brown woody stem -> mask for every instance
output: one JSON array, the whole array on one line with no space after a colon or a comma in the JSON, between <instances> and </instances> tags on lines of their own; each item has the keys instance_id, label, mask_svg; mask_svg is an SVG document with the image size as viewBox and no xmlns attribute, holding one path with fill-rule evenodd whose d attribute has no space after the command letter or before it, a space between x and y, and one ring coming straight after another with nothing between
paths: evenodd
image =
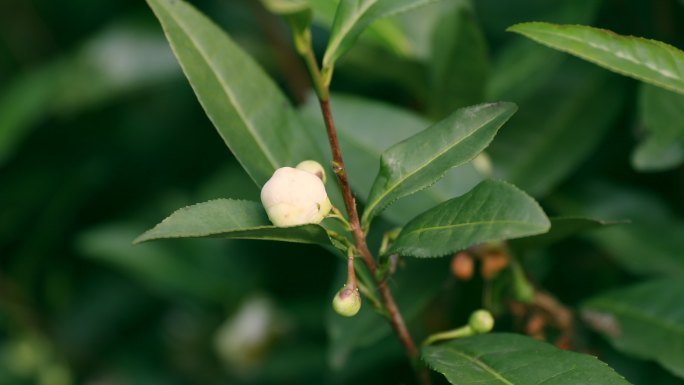
<instances>
[{"instance_id":1,"label":"brown woody stem","mask_svg":"<svg viewBox=\"0 0 684 385\"><path fill-rule=\"evenodd\" d=\"M353 236L357 251L370 272L381 295L382 301L394 330L401 342L409 358L416 369L420 382L424 385L430 385L429 371L420 364L420 354L399 310L389 287L384 279L378 279L376 274L378 267L374 258L368 247L365 235L361 227L355 199L352 194L347 175L330 104L329 89L327 82L323 81L319 67L314 55L313 50L310 45L307 52L302 53L306 64L310 72L322 113L333 158L332 165L342 193L345 207L349 217L350 230Z\"/></svg>"}]
</instances>

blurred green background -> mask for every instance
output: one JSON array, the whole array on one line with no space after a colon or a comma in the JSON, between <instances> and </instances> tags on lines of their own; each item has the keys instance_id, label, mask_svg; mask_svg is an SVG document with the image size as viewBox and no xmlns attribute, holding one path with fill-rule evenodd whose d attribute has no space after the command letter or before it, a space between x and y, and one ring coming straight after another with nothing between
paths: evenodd
<instances>
[{"instance_id":1,"label":"blurred green background","mask_svg":"<svg viewBox=\"0 0 684 385\"><path fill-rule=\"evenodd\" d=\"M340 281L341 263L322 248L250 241L200 240L168 241L132 246L130 241L180 206L221 197L258 200L258 191L228 151L202 111L173 56L155 18L143 1L105 0L96 1L0 0L0 384L332 384L355 383L391 384L411 382L412 374L394 337L381 335L355 351L329 343L340 323L330 320L330 300ZM510 24L533 20L588 24L684 46L684 6L675 0L519 1L477 0L457 22L430 9L399 17L370 31L339 65L332 90L378 100L435 119L452 107L499 99L518 102L521 110L491 146L495 176L507 178L535 196L551 214L581 213L604 219L632 219L632 226L573 239L531 254L525 261L535 281L572 306L604 288L635 281L644 274L684 273L684 170L676 151L672 161L658 153L640 164L632 159L644 136L643 86L504 32ZM296 104L302 103L310 91L305 70L292 51L286 26L254 0L209 0L192 2L213 19L264 66ZM459 284L445 273L428 309L418 322L424 326L462 323L470 310L479 306L481 283ZM638 384L683 384L655 364L620 355L598 336L586 332L581 343ZM454 57L467 57L475 72L462 62L434 62L441 43L430 40L434 29L449 37L464 23L472 23L472 44L450 45ZM451 97L450 71L477 75L466 91ZM330 13L320 12L314 30L316 49L323 52ZM389 37L393 27L402 32L397 39ZM442 263L429 269L447 272Z\"/></svg>"}]
</instances>

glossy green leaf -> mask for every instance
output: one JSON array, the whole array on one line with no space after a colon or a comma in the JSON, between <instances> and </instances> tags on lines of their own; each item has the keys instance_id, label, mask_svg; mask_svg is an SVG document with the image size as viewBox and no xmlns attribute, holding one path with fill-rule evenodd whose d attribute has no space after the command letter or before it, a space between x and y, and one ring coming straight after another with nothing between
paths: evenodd
<instances>
[{"instance_id":1,"label":"glossy green leaf","mask_svg":"<svg viewBox=\"0 0 684 385\"><path fill-rule=\"evenodd\" d=\"M656 361L678 376L684 378L684 307L681 302L684 297L684 282L678 279L652 281L613 291L594 297L582 306L582 316L589 326L601 333L620 351L645 359Z\"/></svg>"},{"instance_id":2,"label":"glossy green leaf","mask_svg":"<svg viewBox=\"0 0 684 385\"><path fill-rule=\"evenodd\" d=\"M431 81L430 93L430 108L434 116L444 116L457 108L480 103L484 100L484 91L489 72L489 62L486 42L472 9L466 6L460 6L438 19L433 33L432 46L432 56L427 63Z\"/></svg>"},{"instance_id":3,"label":"glossy green leaf","mask_svg":"<svg viewBox=\"0 0 684 385\"><path fill-rule=\"evenodd\" d=\"M222 138L251 177L259 185L263 185L276 168L296 164L305 159L319 159L312 141L301 128L301 122L288 101L273 82L248 55L233 42L221 29L186 2L178 0L149 0L148 3L161 23L173 49L200 102Z\"/></svg>"},{"instance_id":4,"label":"glossy green leaf","mask_svg":"<svg viewBox=\"0 0 684 385\"><path fill-rule=\"evenodd\" d=\"M640 91L640 120L646 135L632 154L632 164L637 170L646 171L656 171L668 169L675 167L684 161L684 95L679 94L649 85L643 85Z\"/></svg>"},{"instance_id":5,"label":"glossy green leaf","mask_svg":"<svg viewBox=\"0 0 684 385\"><path fill-rule=\"evenodd\" d=\"M370 99L343 95L333 95L331 103L336 122L341 148L345 156L345 163L351 186L358 199L365 202L379 167L379 159L383 151L397 142L408 138L430 125L428 121L412 112ZM471 164L467 163L447 171L444 177L428 189L422 190L393 204L382 215L397 224L402 224L424 211L443 201L464 194L480 182L482 178ZM307 128L319 143L320 148L327 149L328 143L317 100L311 99L302 112L307 122Z\"/></svg>"},{"instance_id":6,"label":"glossy green leaf","mask_svg":"<svg viewBox=\"0 0 684 385\"><path fill-rule=\"evenodd\" d=\"M392 244L388 253L421 257L434 257L443 256L483 242L504 240L544 233L550 228L550 222L537 202L515 186L499 181L486 180L468 193L460 197L447 201L420 215L406 224L397 238Z\"/></svg>"},{"instance_id":7,"label":"glossy green leaf","mask_svg":"<svg viewBox=\"0 0 684 385\"><path fill-rule=\"evenodd\" d=\"M560 385L594 384L609 385L625 385L630 384L606 364L591 356L559 349L549 344L524 336L515 334L495 333L453 340L443 344L423 348L422 358L430 367L443 374L451 384L458 385L500 384L513 385L549 384Z\"/></svg>"},{"instance_id":8,"label":"glossy green leaf","mask_svg":"<svg viewBox=\"0 0 684 385\"><path fill-rule=\"evenodd\" d=\"M619 225L623 224L628 225L630 221L609 221L578 217L550 217L551 225L550 230L546 233L534 236L513 240L511 243L512 246L520 248L538 248L545 247L563 240L569 237L588 231L601 228L607 226Z\"/></svg>"},{"instance_id":9,"label":"glossy green leaf","mask_svg":"<svg viewBox=\"0 0 684 385\"><path fill-rule=\"evenodd\" d=\"M559 67L552 80L521 103L520 111L507 125L492 143L488 150L494 164L494 176L513 183L536 197L541 197L549 193L560 183L572 174L592 152L600 142L618 116L624 100L624 90L621 78L574 59Z\"/></svg>"},{"instance_id":10,"label":"glossy green leaf","mask_svg":"<svg viewBox=\"0 0 684 385\"><path fill-rule=\"evenodd\" d=\"M657 196L622 185L612 185L605 182L585 182L582 188L570 189L551 197L549 202L554 209L565 212L571 212L582 215L621 220L629 219L630 223L617 226L613 226L587 234L621 266L634 274L641 275L657 274L684 278L684 237L684 220L676 215L671 208L661 202Z\"/></svg>"},{"instance_id":11,"label":"glossy green leaf","mask_svg":"<svg viewBox=\"0 0 684 385\"><path fill-rule=\"evenodd\" d=\"M442 0L355 0L351 1L341 1L338 6L332 27L330 37L323 61L323 67L330 70L334 67L335 62L352 46L356 39L370 24L379 19L410 10L417 7L437 2Z\"/></svg>"},{"instance_id":12,"label":"glossy green leaf","mask_svg":"<svg viewBox=\"0 0 684 385\"><path fill-rule=\"evenodd\" d=\"M368 226L373 217L396 200L430 186L442 177L447 170L471 160L487 147L499 129L517 110L515 104L503 102L478 105L460 109L438 123L388 149L382 154L380 169L372 187L362 218L362 225Z\"/></svg>"},{"instance_id":13,"label":"glossy green leaf","mask_svg":"<svg viewBox=\"0 0 684 385\"><path fill-rule=\"evenodd\" d=\"M612 71L664 88L684 94L684 52L672 46L662 42L636 37L619 35L607 30L578 25L562 25L540 22L533 22L514 25L507 30L518 33L547 46L566 52L597 64Z\"/></svg>"},{"instance_id":14,"label":"glossy green leaf","mask_svg":"<svg viewBox=\"0 0 684 385\"><path fill-rule=\"evenodd\" d=\"M217 199L179 209L154 227L137 238L134 243L160 239L179 238L199 238L208 237L242 239L253 239L270 240L303 243L330 244L326 231L319 225L308 225L284 228L272 226L260 203L239 200Z\"/></svg>"}]
</instances>

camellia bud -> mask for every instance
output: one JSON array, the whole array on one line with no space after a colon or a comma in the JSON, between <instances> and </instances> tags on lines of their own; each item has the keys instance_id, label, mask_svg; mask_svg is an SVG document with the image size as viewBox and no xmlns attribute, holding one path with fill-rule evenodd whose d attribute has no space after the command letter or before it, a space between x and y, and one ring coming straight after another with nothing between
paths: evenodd
<instances>
[{"instance_id":1,"label":"camellia bud","mask_svg":"<svg viewBox=\"0 0 684 385\"><path fill-rule=\"evenodd\" d=\"M299 163L295 168L299 170L305 171L315 175L320 179L321 179L324 184L326 183L326 174L322 165L314 160L306 160Z\"/></svg>"},{"instance_id":2,"label":"camellia bud","mask_svg":"<svg viewBox=\"0 0 684 385\"><path fill-rule=\"evenodd\" d=\"M332 205L328 197L322 180L308 172L289 167L278 168L262 188L261 193L261 200L271 222L277 227L287 227L308 224L318 224L330 212Z\"/></svg>"},{"instance_id":3,"label":"camellia bud","mask_svg":"<svg viewBox=\"0 0 684 385\"><path fill-rule=\"evenodd\" d=\"M342 316L351 317L357 314L361 306L361 298L358 289L344 286L335 296L332 303L334 311Z\"/></svg>"},{"instance_id":4,"label":"camellia bud","mask_svg":"<svg viewBox=\"0 0 684 385\"><path fill-rule=\"evenodd\" d=\"M486 333L492 330L494 325L494 319L492 315L488 310L481 309L472 313L469 319L469 325L472 330L478 334Z\"/></svg>"},{"instance_id":5,"label":"camellia bud","mask_svg":"<svg viewBox=\"0 0 684 385\"><path fill-rule=\"evenodd\" d=\"M452 260L451 265L451 270L453 275L460 280L467 281L471 279L473 275L474 269L474 264L473 257L469 253L465 252L460 252L455 254Z\"/></svg>"}]
</instances>

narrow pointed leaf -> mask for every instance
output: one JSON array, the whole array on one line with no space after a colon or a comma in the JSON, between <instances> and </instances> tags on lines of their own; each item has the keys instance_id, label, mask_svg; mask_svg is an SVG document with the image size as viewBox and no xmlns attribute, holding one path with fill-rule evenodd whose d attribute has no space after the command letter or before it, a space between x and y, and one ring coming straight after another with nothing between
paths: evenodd
<instances>
[{"instance_id":1,"label":"narrow pointed leaf","mask_svg":"<svg viewBox=\"0 0 684 385\"><path fill-rule=\"evenodd\" d=\"M540 22L531 22L513 25L507 30L521 34L531 39L555 49L569 53L599 65L610 70L660 87L684 94L684 51L662 42L636 37L619 35L607 30L578 25L563 25Z\"/></svg>"},{"instance_id":2,"label":"narrow pointed leaf","mask_svg":"<svg viewBox=\"0 0 684 385\"><path fill-rule=\"evenodd\" d=\"M297 115L288 101L273 82L247 54L240 48L217 26L188 3L178 0L147 0L159 20L174 51L202 106L227 145L257 185L263 185L278 167L297 164L301 160L319 158L311 139L303 131Z\"/></svg>"},{"instance_id":3,"label":"narrow pointed leaf","mask_svg":"<svg viewBox=\"0 0 684 385\"><path fill-rule=\"evenodd\" d=\"M499 129L517 110L515 103L499 102L474 106L460 109L438 123L388 149L382 154L380 170L373 184L362 219L364 226L368 225L372 218L397 199L414 193L432 185L442 177L447 170L471 160L487 147Z\"/></svg>"},{"instance_id":4,"label":"narrow pointed leaf","mask_svg":"<svg viewBox=\"0 0 684 385\"><path fill-rule=\"evenodd\" d=\"M397 142L413 136L429 125L429 121L410 111L374 100L354 96L332 95L331 102L341 148L345 156L345 164L351 186L357 199L366 203L367 196L379 168L378 160L383 152ZM414 217L437 204L468 192L483 179L469 162L448 171L443 178L427 189L422 190L411 196L395 203L382 213L383 217L397 224L403 224ZM311 122L305 126L317 140L321 149L329 146L323 123L320 117L320 108L316 100L311 99L302 111L306 122Z\"/></svg>"},{"instance_id":5,"label":"narrow pointed leaf","mask_svg":"<svg viewBox=\"0 0 684 385\"><path fill-rule=\"evenodd\" d=\"M323 61L324 68L332 68L336 60L340 58L353 44L358 36L372 23L379 19L410 10L417 7L441 1L442 0L344 0L339 3L332 27L330 37Z\"/></svg>"},{"instance_id":6,"label":"narrow pointed leaf","mask_svg":"<svg viewBox=\"0 0 684 385\"><path fill-rule=\"evenodd\" d=\"M308 225L284 228L273 226L259 203L241 200L217 199L179 209L154 227L137 238L133 243L139 243L158 239L181 238L221 238L270 240L300 243L331 244L326 232L320 225Z\"/></svg>"},{"instance_id":7,"label":"narrow pointed leaf","mask_svg":"<svg viewBox=\"0 0 684 385\"><path fill-rule=\"evenodd\" d=\"M550 223L544 212L535 200L514 186L500 181L486 180L465 195L445 202L425 212L406 224L388 252L419 257L434 257L443 256L483 242L505 240L543 233L549 230Z\"/></svg>"},{"instance_id":8,"label":"narrow pointed leaf","mask_svg":"<svg viewBox=\"0 0 684 385\"><path fill-rule=\"evenodd\" d=\"M494 333L459 339L435 346L430 346L423 349L422 357L429 367L444 375L451 384L460 385L494 385L499 384L508 385L552 384L557 385L597 384L606 385L629 385L627 381L607 365L593 356L562 350L551 345L522 335L502 333Z\"/></svg>"},{"instance_id":9,"label":"narrow pointed leaf","mask_svg":"<svg viewBox=\"0 0 684 385\"><path fill-rule=\"evenodd\" d=\"M587 324L605 336L620 351L642 358L656 361L678 376L684 378L684 308L681 303L684 296L684 282L677 279L664 279L644 283L610 292L591 299L583 306L582 314Z\"/></svg>"}]
</instances>

